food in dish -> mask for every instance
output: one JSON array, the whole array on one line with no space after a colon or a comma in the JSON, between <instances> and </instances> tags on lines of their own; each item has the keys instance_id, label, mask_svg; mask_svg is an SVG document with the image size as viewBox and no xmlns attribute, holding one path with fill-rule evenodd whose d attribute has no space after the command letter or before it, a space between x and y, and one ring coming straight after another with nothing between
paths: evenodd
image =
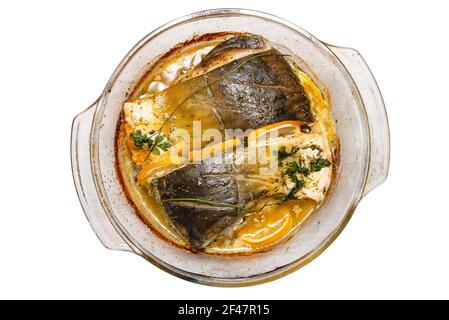
<instances>
[{"instance_id":1,"label":"food in dish","mask_svg":"<svg viewBox=\"0 0 449 320\"><path fill-rule=\"evenodd\" d=\"M233 33L208 34L180 45L159 59L137 85L131 97L123 106L123 115L117 126L116 151L117 167L129 199L142 219L163 238L178 246L197 252L226 255L239 254L251 254L267 250L286 240L301 228L306 219L316 212L328 196L338 157L338 143L328 97L324 87L302 61L257 35Z\"/></svg>"}]
</instances>

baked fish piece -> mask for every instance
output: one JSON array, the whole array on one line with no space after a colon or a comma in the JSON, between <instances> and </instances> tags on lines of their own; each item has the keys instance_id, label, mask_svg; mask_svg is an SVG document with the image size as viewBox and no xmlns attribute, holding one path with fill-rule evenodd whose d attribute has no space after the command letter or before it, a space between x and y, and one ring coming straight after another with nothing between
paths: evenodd
<instances>
[{"instance_id":1,"label":"baked fish piece","mask_svg":"<svg viewBox=\"0 0 449 320\"><path fill-rule=\"evenodd\" d=\"M166 89L165 94L170 104L177 105L181 103L197 105L206 104L214 110L224 128L230 129L239 128L245 130L250 128L254 129L269 124L291 119L295 119L308 123L313 122L314 118L310 107L310 103L300 81L283 55L273 48L268 47L263 38L256 36L236 36L225 41L210 51L202 60L201 64L194 73L201 75L180 82ZM255 53L243 56L242 52L254 52L255 48L260 50ZM186 92L185 96L180 96L179 92ZM223 65L223 61L231 61Z\"/></svg>"},{"instance_id":2,"label":"baked fish piece","mask_svg":"<svg viewBox=\"0 0 449 320\"><path fill-rule=\"evenodd\" d=\"M183 77L182 81L176 83L161 92L147 96L125 103L125 116L130 126L145 132L158 129L164 124L163 132L169 134L169 127L183 126L181 122L185 114L193 118L209 119L207 124L202 125L204 130L211 127L222 129L255 129L270 124L286 120L298 120L307 124L313 123L314 119L309 100L300 81L283 55L276 50L267 46L263 38L256 36L237 36L224 41L205 56L199 66ZM133 113L144 116L140 122L132 117ZM164 122L168 116L170 121ZM127 119L134 120L131 124Z\"/></svg>"},{"instance_id":3,"label":"baked fish piece","mask_svg":"<svg viewBox=\"0 0 449 320\"><path fill-rule=\"evenodd\" d=\"M222 231L231 226L242 216L262 208L266 203L281 204L291 200L307 199L319 202L323 200L330 184L332 171L331 164L331 154L327 150L327 141L317 134L303 134L298 126L287 135L268 141L264 147L275 146L278 153L268 159L276 164L271 171L260 173L261 163L248 161L252 151L234 152L204 159L201 164L179 164L177 169L170 168L166 175L158 176L157 172L164 172L163 165L153 176L147 178L155 181L155 191L161 200L165 210L185 239L197 250L204 249L219 236Z\"/></svg>"}]
</instances>

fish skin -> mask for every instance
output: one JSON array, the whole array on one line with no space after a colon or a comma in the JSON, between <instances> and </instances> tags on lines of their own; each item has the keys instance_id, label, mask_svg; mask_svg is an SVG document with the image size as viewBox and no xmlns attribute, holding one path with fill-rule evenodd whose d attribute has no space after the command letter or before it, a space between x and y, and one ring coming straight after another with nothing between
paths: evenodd
<instances>
[{"instance_id":1,"label":"fish skin","mask_svg":"<svg viewBox=\"0 0 449 320\"><path fill-rule=\"evenodd\" d=\"M253 35L239 35L231 38L223 42L210 51L203 59L201 63L204 67L228 52L232 52L236 49L258 49L266 47L266 51L242 57L207 73L203 75L206 83L212 83L208 92L214 107L221 117L226 128L240 128L244 130L250 128L257 128L274 122L297 119L306 123L312 123L314 119L308 98L299 80L284 57L275 48L267 50L266 41L261 36ZM214 83L214 79L223 78L219 81Z\"/></svg>"},{"instance_id":2,"label":"fish skin","mask_svg":"<svg viewBox=\"0 0 449 320\"><path fill-rule=\"evenodd\" d=\"M229 165L223 165L221 158L210 158L201 164L195 165L190 165L173 172L157 180L157 188L162 201L175 198L196 198L213 200L218 203L226 203L232 205L239 202L238 188L235 181L229 173L234 169ZM213 226L218 227L221 229L233 223L235 218L239 217L241 209L234 207L227 207L209 204L200 204L193 202L169 202L163 202L165 209L169 216L188 241L193 246L198 250L208 245L214 239Z\"/></svg>"},{"instance_id":3,"label":"fish skin","mask_svg":"<svg viewBox=\"0 0 449 320\"><path fill-rule=\"evenodd\" d=\"M217 115L224 128L229 129L255 129L270 124L286 120L299 120L305 124L314 123L314 118L309 101L299 79L294 73L286 59L275 48L238 58L226 64L192 78L179 82L168 88L162 94L168 102L169 110L174 110L182 103L177 112L181 113L189 109L189 106L208 105ZM223 45L235 38L232 38L221 44L227 49L220 50L221 54L233 48ZM218 59L217 54L213 54L208 63L213 63L214 57Z\"/></svg>"},{"instance_id":4,"label":"fish skin","mask_svg":"<svg viewBox=\"0 0 449 320\"><path fill-rule=\"evenodd\" d=\"M314 121L309 101L299 80L293 72L284 57L283 58L275 48L263 53L252 55L235 60L221 67L203 75L208 83L213 83L208 86L207 96L222 121L225 128L245 130L251 128L257 128L274 123L287 120L299 120L305 123L310 123ZM221 80L213 82L214 80L223 76Z\"/></svg>"},{"instance_id":5,"label":"fish skin","mask_svg":"<svg viewBox=\"0 0 449 320\"><path fill-rule=\"evenodd\" d=\"M200 64L204 67L208 65L212 59L219 59L223 53L225 53L230 50L241 49L258 49L262 48L266 46L266 42L261 36L253 35L243 35L239 36L235 36L221 43L211 50L202 60Z\"/></svg>"}]
</instances>

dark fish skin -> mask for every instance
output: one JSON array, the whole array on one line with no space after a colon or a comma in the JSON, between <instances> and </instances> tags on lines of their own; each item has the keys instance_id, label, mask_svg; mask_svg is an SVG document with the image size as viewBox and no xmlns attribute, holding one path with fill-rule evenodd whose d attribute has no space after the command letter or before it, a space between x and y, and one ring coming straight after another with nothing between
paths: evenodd
<instances>
[{"instance_id":1,"label":"dark fish skin","mask_svg":"<svg viewBox=\"0 0 449 320\"><path fill-rule=\"evenodd\" d=\"M297 119L307 123L313 122L314 118L311 111L310 103L300 82L283 56L275 48L270 50L237 59L223 66L202 75L209 86L208 97L224 123L225 128L239 128L243 129L254 128L281 121ZM203 58L202 62L205 66L214 59L220 59L220 55L229 50L240 49L257 49L265 47L265 40L259 36L253 35L249 36L237 36L224 41L212 50Z\"/></svg>"},{"instance_id":2,"label":"dark fish skin","mask_svg":"<svg viewBox=\"0 0 449 320\"><path fill-rule=\"evenodd\" d=\"M283 56L275 48L240 58L199 76L184 81L169 88L166 95L183 93L183 88L203 88L187 98L186 104L206 103L211 106L226 129L253 129L285 120L299 120L306 124L314 121L309 101L300 82ZM216 203L226 203L231 205L244 204L248 199L239 199L239 185L231 174L233 169L230 165L224 164L220 158L208 160L199 165L189 165L158 179L157 188L167 214L193 247L200 251L214 240L223 229L233 224L242 214L241 208L219 206L211 204L202 204L186 201L166 201L175 198L192 198L212 200ZM252 36L238 36L225 41L210 52L203 61L207 63L218 57L228 49L258 48L264 45L263 38ZM177 97L178 101L184 99Z\"/></svg>"},{"instance_id":3,"label":"dark fish skin","mask_svg":"<svg viewBox=\"0 0 449 320\"><path fill-rule=\"evenodd\" d=\"M195 165L190 165L173 172L158 180L157 185L161 199L164 200L176 198L188 198L211 199L217 203L222 204L228 204L232 205L239 202L238 188L236 182L229 173L233 170L231 166L223 164L221 158L210 158L201 164ZM164 208L177 227L181 230L190 243L197 249L201 249L216 237L213 232L231 225L240 214L241 210L237 207L227 207L220 205L204 204L188 201L179 202L175 201L173 202L164 202Z\"/></svg>"},{"instance_id":4,"label":"dark fish skin","mask_svg":"<svg viewBox=\"0 0 449 320\"><path fill-rule=\"evenodd\" d=\"M304 124L310 124L315 120L311 111L310 102L299 80L284 57L275 49L271 49L239 58L210 71L178 83L168 88L164 94L174 109L182 103L182 107L179 112L189 110L189 106L207 105L214 110L223 126L223 129L253 129L285 120L299 120ZM258 46L254 42L263 41L249 36L239 36L230 39L220 44L221 48L214 53L214 49L203 58L211 63L215 59L219 59L221 53L231 50L236 46L240 49L246 46L250 48Z\"/></svg>"},{"instance_id":5,"label":"dark fish skin","mask_svg":"<svg viewBox=\"0 0 449 320\"><path fill-rule=\"evenodd\" d=\"M202 59L201 64L202 66L206 66L211 60L217 58L223 53L231 49L257 49L265 47L265 42L263 38L259 36L253 35L251 36L236 36L229 39L223 42L218 45L213 49Z\"/></svg>"},{"instance_id":6,"label":"dark fish skin","mask_svg":"<svg viewBox=\"0 0 449 320\"><path fill-rule=\"evenodd\" d=\"M286 120L299 120L305 123L310 123L314 121L309 101L299 80L293 72L283 56L275 49L237 59L221 67L203 75L208 83L212 83L209 87L208 94L214 108L223 122L225 128L233 129L240 128L244 130L251 128L256 128ZM213 80L223 77L219 82Z\"/></svg>"}]
</instances>

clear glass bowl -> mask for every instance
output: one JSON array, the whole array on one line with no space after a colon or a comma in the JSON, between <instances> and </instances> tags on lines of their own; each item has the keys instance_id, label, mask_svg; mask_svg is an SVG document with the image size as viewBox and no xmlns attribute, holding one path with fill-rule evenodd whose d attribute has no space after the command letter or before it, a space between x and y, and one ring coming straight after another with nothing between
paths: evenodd
<instances>
[{"instance_id":1,"label":"clear glass bowl","mask_svg":"<svg viewBox=\"0 0 449 320\"><path fill-rule=\"evenodd\" d=\"M367 65L359 53L354 49L338 47L323 43L304 30L291 23L274 16L255 11L236 9L220 9L198 12L173 21L151 32L129 52L114 72L99 99L90 107L75 117L72 129L71 154L73 174L78 195L86 216L103 245L110 249L134 252L164 270L186 280L215 286L240 286L257 284L278 278L303 266L315 258L331 244L345 227L362 197L386 180L389 164L389 128L383 100L375 80ZM304 226L299 232L288 241L277 246L271 251L247 257L227 257L193 253L174 247L158 237L141 221L130 206L118 180L115 168L114 140L116 125L124 102L137 81L144 75L153 61L173 47L197 35L223 31L247 32L261 35L278 46L279 50L288 50L302 59L324 85L322 89L329 93L341 146L339 167L332 190L324 205Z\"/></svg>"}]
</instances>

